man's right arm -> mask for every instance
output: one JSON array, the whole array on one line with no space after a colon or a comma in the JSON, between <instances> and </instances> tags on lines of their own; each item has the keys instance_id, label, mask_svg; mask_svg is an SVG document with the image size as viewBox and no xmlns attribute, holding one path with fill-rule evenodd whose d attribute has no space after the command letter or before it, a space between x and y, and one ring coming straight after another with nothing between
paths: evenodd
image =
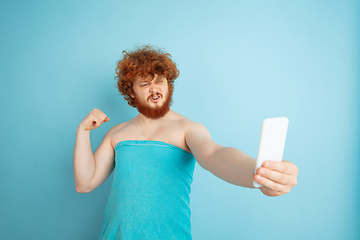
<instances>
[{"instance_id":1,"label":"man's right arm","mask_svg":"<svg viewBox=\"0 0 360 240\"><path fill-rule=\"evenodd\" d=\"M76 191L80 193L87 193L92 191L102 184L106 180L113 170L114 166L114 150L112 147L110 139L112 129L107 133L98 148L93 155L90 142L90 131L98 127L103 123L108 121L109 119L104 113L97 109L94 109L80 124L77 130L73 159L74 169L74 175Z\"/></svg>"}]
</instances>

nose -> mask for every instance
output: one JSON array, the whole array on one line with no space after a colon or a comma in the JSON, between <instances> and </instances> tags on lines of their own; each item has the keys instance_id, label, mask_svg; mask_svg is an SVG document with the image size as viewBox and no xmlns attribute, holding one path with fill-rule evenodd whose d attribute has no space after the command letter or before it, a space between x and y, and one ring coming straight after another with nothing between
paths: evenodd
<instances>
[{"instance_id":1,"label":"nose","mask_svg":"<svg viewBox=\"0 0 360 240\"><path fill-rule=\"evenodd\" d=\"M155 93L159 91L157 90L159 90L157 85L153 82L151 82L149 87L149 91L152 93Z\"/></svg>"}]
</instances>

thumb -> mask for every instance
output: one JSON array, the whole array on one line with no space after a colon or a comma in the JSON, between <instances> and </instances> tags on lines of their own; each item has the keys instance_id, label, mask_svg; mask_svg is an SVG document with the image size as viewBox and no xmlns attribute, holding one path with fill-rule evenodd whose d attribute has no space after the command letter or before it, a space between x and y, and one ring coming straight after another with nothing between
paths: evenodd
<instances>
[{"instance_id":1,"label":"thumb","mask_svg":"<svg viewBox=\"0 0 360 240\"><path fill-rule=\"evenodd\" d=\"M109 121L109 117L106 117L104 121L104 122L108 122Z\"/></svg>"}]
</instances>

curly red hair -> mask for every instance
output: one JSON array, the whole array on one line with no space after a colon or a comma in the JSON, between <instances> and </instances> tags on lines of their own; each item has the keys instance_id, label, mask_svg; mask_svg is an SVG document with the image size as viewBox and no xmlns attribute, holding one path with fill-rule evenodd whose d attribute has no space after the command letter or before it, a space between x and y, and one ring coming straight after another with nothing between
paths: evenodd
<instances>
[{"instance_id":1,"label":"curly red hair","mask_svg":"<svg viewBox=\"0 0 360 240\"><path fill-rule=\"evenodd\" d=\"M179 76L179 72L177 68L175 63L171 59L171 55L159 49L155 49L149 45L145 45L134 51L130 52L123 51L123 58L118 61L116 71L115 69L116 75L115 79L117 82L117 87L119 91L124 97L130 106L135 107L134 99L130 95L134 95L133 88L133 82L136 76L140 76L144 77L155 74L164 76L167 79L170 91L173 91L173 87L175 79Z\"/></svg>"}]
</instances>

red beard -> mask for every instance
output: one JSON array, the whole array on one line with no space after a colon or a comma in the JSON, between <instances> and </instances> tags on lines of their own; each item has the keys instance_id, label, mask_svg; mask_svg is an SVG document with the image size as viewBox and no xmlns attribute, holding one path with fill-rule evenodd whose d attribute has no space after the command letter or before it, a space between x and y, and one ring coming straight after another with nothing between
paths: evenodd
<instances>
[{"instance_id":1,"label":"red beard","mask_svg":"<svg viewBox=\"0 0 360 240\"><path fill-rule=\"evenodd\" d=\"M172 101L172 89L169 88L168 91L168 96L161 107L157 107L153 108L141 103L136 96L134 100L136 107L140 113L149 118L154 119L158 119L163 117L169 112ZM153 96L151 96L146 100L148 100Z\"/></svg>"}]
</instances>

